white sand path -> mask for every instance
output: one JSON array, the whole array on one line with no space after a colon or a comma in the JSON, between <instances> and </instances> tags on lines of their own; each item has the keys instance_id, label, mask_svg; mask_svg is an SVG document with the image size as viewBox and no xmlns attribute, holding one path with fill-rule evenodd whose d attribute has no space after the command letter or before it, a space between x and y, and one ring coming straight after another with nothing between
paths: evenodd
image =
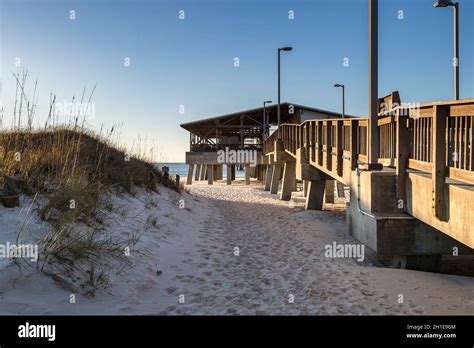
<instances>
[{"instance_id":1,"label":"white sand path","mask_svg":"<svg viewBox=\"0 0 474 348\"><path fill-rule=\"evenodd\" d=\"M376 267L375 255L366 248L366 261L361 264L352 259L327 259L324 254L324 246L333 242L353 244L358 242L346 233L345 212L340 212L340 204L328 207L336 211L304 211L302 202L296 202L294 208L290 208L288 202L279 201L277 196L264 192L259 185L245 186L241 183L236 185L228 186L221 184L210 186L203 184L192 185L191 190L195 195L214 199L215 215L204 232L200 246L200 251L208 254L212 263L207 267L219 273L219 283L228 284L225 289L210 285L214 291L203 303L202 309L209 307L214 308L221 313L260 314L474 314L474 282L472 278ZM237 246L241 256L234 256L233 250ZM294 303L288 302L291 294L294 298ZM403 295L403 303L399 303L399 295Z\"/></svg>"},{"instance_id":2,"label":"white sand path","mask_svg":"<svg viewBox=\"0 0 474 348\"><path fill-rule=\"evenodd\" d=\"M69 303L69 292L61 288L49 278L38 272L19 276L15 266L0 270L0 314L132 314L211 315L215 314L262 315L288 314L292 315L409 314L474 314L474 278L383 268L376 261L373 253L366 249L366 261L360 263L353 259L327 259L324 254L325 245L333 243L359 243L346 233L345 214L339 205L328 207L334 211L305 211L299 200L293 209L273 195L263 191L261 185L246 186L239 182L231 186L220 183L210 186L204 183L193 184L190 188L192 195L184 192L182 198L163 188L161 196L141 191L134 197L122 197L116 200L115 206L125 207L128 215L121 217L119 213L111 219L109 229L119 234L139 227L150 214L156 214L157 227L145 231L131 257L133 267L124 274L111 277L112 287L106 292L98 293L94 299L78 295L75 305ZM14 229L15 220L0 213L0 221ZM184 199L186 209L178 209L179 199ZM156 207L149 204L150 198L159 201ZM403 295L403 303L399 303L399 295ZM234 254L236 246L240 256ZM12 280L18 278L13 288Z\"/></svg>"}]
</instances>

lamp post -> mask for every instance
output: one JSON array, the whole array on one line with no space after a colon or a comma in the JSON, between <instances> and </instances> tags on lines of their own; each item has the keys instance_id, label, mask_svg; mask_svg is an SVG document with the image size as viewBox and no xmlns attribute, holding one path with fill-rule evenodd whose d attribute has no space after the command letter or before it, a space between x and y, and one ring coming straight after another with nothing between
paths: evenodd
<instances>
[{"instance_id":1,"label":"lamp post","mask_svg":"<svg viewBox=\"0 0 474 348\"><path fill-rule=\"evenodd\" d=\"M284 47L282 48L278 48L278 92L278 97L277 116L277 123L279 128L281 120L280 111L280 67L280 52L283 51L287 51L285 52L292 51L292 47Z\"/></svg>"},{"instance_id":2,"label":"lamp post","mask_svg":"<svg viewBox=\"0 0 474 348\"><path fill-rule=\"evenodd\" d=\"M335 84L334 87L338 87L342 88L342 118L345 118L345 86L342 84Z\"/></svg>"},{"instance_id":3,"label":"lamp post","mask_svg":"<svg viewBox=\"0 0 474 348\"><path fill-rule=\"evenodd\" d=\"M454 96L455 100L459 100L459 4L448 1L438 0L432 5L437 8L448 7L453 7L454 13L454 55L453 59L454 75Z\"/></svg>"},{"instance_id":4,"label":"lamp post","mask_svg":"<svg viewBox=\"0 0 474 348\"><path fill-rule=\"evenodd\" d=\"M267 136L267 129L269 121L269 119L267 122L266 104L269 104L273 102L269 100L263 102L263 141L265 141Z\"/></svg>"},{"instance_id":5,"label":"lamp post","mask_svg":"<svg viewBox=\"0 0 474 348\"><path fill-rule=\"evenodd\" d=\"M379 143L378 120L378 0L369 0L369 113L368 136L368 162L370 166L378 163L379 153Z\"/></svg>"}]
</instances>

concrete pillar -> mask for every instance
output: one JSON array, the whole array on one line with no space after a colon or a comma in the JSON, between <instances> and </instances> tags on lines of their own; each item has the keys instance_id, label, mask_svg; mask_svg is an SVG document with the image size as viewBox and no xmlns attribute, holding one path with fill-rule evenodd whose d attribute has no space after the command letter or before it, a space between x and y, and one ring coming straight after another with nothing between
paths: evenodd
<instances>
[{"instance_id":1,"label":"concrete pillar","mask_svg":"<svg viewBox=\"0 0 474 348\"><path fill-rule=\"evenodd\" d=\"M207 175L208 185L212 185L213 184L214 172L214 166L212 165L207 165Z\"/></svg>"},{"instance_id":2,"label":"concrete pillar","mask_svg":"<svg viewBox=\"0 0 474 348\"><path fill-rule=\"evenodd\" d=\"M201 164L196 164L195 179L195 181L198 181L200 178Z\"/></svg>"},{"instance_id":3,"label":"concrete pillar","mask_svg":"<svg viewBox=\"0 0 474 348\"><path fill-rule=\"evenodd\" d=\"M303 196L306 197L307 197L308 194L309 180L303 180Z\"/></svg>"},{"instance_id":4,"label":"concrete pillar","mask_svg":"<svg viewBox=\"0 0 474 348\"><path fill-rule=\"evenodd\" d=\"M309 181L308 188L308 194L306 200L305 209L310 210L322 210L323 206L324 198L324 194L326 186L325 180L314 180Z\"/></svg>"},{"instance_id":5,"label":"concrete pillar","mask_svg":"<svg viewBox=\"0 0 474 348\"><path fill-rule=\"evenodd\" d=\"M335 202L334 198L335 182L334 180L326 180L325 183L325 202L328 203L333 203Z\"/></svg>"},{"instance_id":6,"label":"concrete pillar","mask_svg":"<svg viewBox=\"0 0 474 348\"><path fill-rule=\"evenodd\" d=\"M200 176L200 180L204 180L205 178L205 174L207 166L204 164L202 164L201 167Z\"/></svg>"},{"instance_id":7,"label":"concrete pillar","mask_svg":"<svg viewBox=\"0 0 474 348\"><path fill-rule=\"evenodd\" d=\"M250 164L245 164L245 183L246 185L250 185L250 183L251 169Z\"/></svg>"},{"instance_id":8,"label":"concrete pillar","mask_svg":"<svg viewBox=\"0 0 474 348\"><path fill-rule=\"evenodd\" d=\"M281 165L273 165L273 170L270 188L270 192L273 194L277 194L278 192L279 182L281 175Z\"/></svg>"},{"instance_id":9,"label":"concrete pillar","mask_svg":"<svg viewBox=\"0 0 474 348\"><path fill-rule=\"evenodd\" d=\"M295 160L290 162L285 162L281 194L280 199L285 201L289 201L291 198L292 193L295 188L296 184L296 164Z\"/></svg>"},{"instance_id":10,"label":"concrete pillar","mask_svg":"<svg viewBox=\"0 0 474 348\"><path fill-rule=\"evenodd\" d=\"M194 167L194 164L189 164L188 170L187 181L187 185L191 185L192 183Z\"/></svg>"},{"instance_id":11,"label":"concrete pillar","mask_svg":"<svg viewBox=\"0 0 474 348\"><path fill-rule=\"evenodd\" d=\"M267 165L265 176L264 190L266 191L270 191L271 184L272 180L273 170L274 165Z\"/></svg>"},{"instance_id":12,"label":"concrete pillar","mask_svg":"<svg viewBox=\"0 0 474 348\"><path fill-rule=\"evenodd\" d=\"M227 185L231 185L232 181L232 165L227 164L226 179L227 177Z\"/></svg>"}]
</instances>

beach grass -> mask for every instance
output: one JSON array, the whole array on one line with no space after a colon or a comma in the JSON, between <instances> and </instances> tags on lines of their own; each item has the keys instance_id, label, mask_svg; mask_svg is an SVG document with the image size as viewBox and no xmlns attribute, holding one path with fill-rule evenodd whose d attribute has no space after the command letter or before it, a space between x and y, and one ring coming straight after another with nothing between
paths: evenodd
<instances>
[{"instance_id":1,"label":"beach grass","mask_svg":"<svg viewBox=\"0 0 474 348\"><path fill-rule=\"evenodd\" d=\"M36 267L53 278L66 288L79 289L86 294L92 294L99 288L107 287L107 272L114 260L125 261L118 264L127 264L123 248L134 246L140 237L138 231L132 231L125 237L112 236L104 234L104 219L114 211L109 197L120 192L134 193L134 188L144 188L158 193L161 185L179 192L180 187L156 168L145 144L140 143L133 153L120 144L117 126L95 132L86 126L85 118L75 114L67 124L60 124L53 113L56 96L51 96L50 112L44 125L35 125L37 82L31 100L27 98L26 89L27 73L14 75L17 83L17 98L14 109L12 125L0 131L0 189L7 177L15 181L21 194L31 197L28 212L36 205L36 212L48 228L47 232L40 245L41 254L35 266L20 258L14 261L25 267ZM22 242L25 227L28 223L26 214L22 225L17 234L17 243ZM89 101L94 91L94 86Z\"/></svg>"}]
</instances>

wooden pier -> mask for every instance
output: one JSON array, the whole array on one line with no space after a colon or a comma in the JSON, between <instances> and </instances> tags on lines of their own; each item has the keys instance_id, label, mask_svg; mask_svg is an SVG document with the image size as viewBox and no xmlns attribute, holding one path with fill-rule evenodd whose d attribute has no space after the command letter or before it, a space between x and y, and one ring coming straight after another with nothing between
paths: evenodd
<instances>
[{"instance_id":1,"label":"wooden pier","mask_svg":"<svg viewBox=\"0 0 474 348\"><path fill-rule=\"evenodd\" d=\"M305 188L306 209L322 210L325 197L333 194L334 180L350 188L350 200L347 206L347 220L350 233L359 240L400 267L408 267L427 270L439 270L442 258L447 255L473 255L474 242L474 99L429 103L420 105L400 106L398 93L379 99L378 130L379 142L378 165L368 164L368 118L354 118L330 117L301 120L290 118L262 142L259 150L258 165L252 170L246 165L246 184L251 176L261 181L265 190L278 195L281 200L290 200L295 189L297 180L302 180ZM194 177L208 180L209 185L216 179L222 179L222 164L216 161L216 153L191 151L187 155L187 161L190 165L188 184L192 183L194 164L198 168ZM235 164L226 163L228 175L226 179L229 185L235 177L233 171Z\"/></svg>"}]
</instances>

